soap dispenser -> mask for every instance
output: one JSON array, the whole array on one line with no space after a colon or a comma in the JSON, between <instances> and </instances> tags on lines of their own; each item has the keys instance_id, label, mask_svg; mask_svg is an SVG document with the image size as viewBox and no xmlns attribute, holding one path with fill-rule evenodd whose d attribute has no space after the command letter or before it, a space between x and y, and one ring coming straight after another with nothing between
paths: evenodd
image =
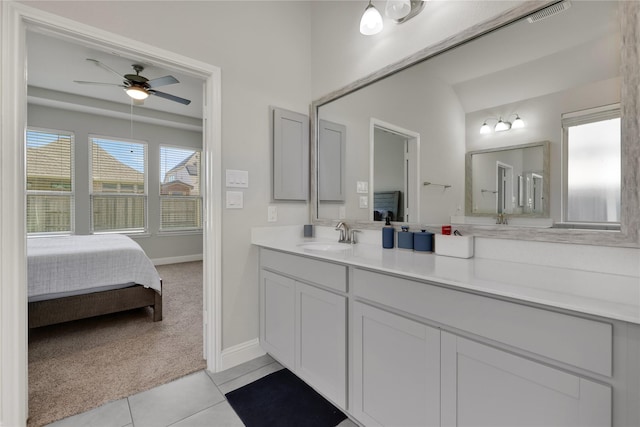
<instances>
[{"instance_id":1,"label":"soap dispenser","mask_svg":"<svg viewBox=\"0 0 640 427\"><path fill-rule=\"evenodd\" d=\"M387 215L385 225L382 229L382 244L383 248L394 248L394 242L395 228L391 225L389 217Z\"/></svg>"}]
</instances>

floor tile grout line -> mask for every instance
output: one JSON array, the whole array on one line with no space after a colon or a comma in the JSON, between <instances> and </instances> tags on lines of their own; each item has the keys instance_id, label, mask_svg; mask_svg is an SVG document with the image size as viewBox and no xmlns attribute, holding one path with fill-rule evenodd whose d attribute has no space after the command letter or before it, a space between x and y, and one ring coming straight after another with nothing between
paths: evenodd
<instances>
[{"instance_id":1,"label":"floor tile grout line","mask_svg":"<svg viewBox=\"0 0 640 427\"><path fill-rule=\"evenodd\" d=\"M270 366L276 363L280 363L275 360L273 360L273 361L245 373L237 377L228 380L222 383L218 384L212 379L212 380L216 386L221 386L228 383L238 379L244 376L248 375L252 373L268 366Z\"/></svg>"},{"instance_id":2,"label":"floor tile grout line","mask_svg":"<svg viewBox=\"0 0 640 427\"><path fill-rule=\"evenodd\" d=\"M223 403L227 401L225 397L223 400L204 408L193 413L183 418L172 423L167 425L166 427L170 427L176 424L200 413L214 407Z\"/></svg>"},{"instance_id":3,"label":"floor tile grout line","mask_svg":"<svg viewBox=\"0 0 640 427\"><path fill-rule=\"evenodd\" d=\"M135 427L135 423L133 417L130 400L129 401L129 397L130 396L126 397L127 405L129 412L130 419L131 423L130 423L132 427ZM123 427L125 427L124 425Z\"/></svg>"}]
</instances>

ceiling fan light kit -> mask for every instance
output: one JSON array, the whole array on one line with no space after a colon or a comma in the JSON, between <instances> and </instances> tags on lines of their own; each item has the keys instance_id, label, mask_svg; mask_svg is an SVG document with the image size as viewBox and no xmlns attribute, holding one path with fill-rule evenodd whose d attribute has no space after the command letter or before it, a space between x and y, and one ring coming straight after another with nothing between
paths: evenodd
<instances>
[{"instance_id":1,"label":"ceiling fan light kit","mask_svg":"<svg viewBox=\"0 0 640 427\"><path fill-rule=\"evenodd\" d=\"M87 58L88 61L124 79L122 84L82 81L74 80L79 84L84 84L120 87L124 89L128 96L134 100L136 105L141 105L143 100L149 97L149 95L153 95L185 105L189 105L191 101L187 99L155 90L156 87L179 83L177 79L170 75L150 80L140 74L144 69L143 65L133 64L132 67L137 74L126 74L122 76L115 70L95 59Z\"/></svg>"},{"instance_id":2,"label":"ceiling fan light kit","mask_svg":"<svg viewBox=\"0 0 640 427\"><path fill-rule=\"evenodd\" d=\"M126 87L125 91L132 99L137 100L143 100L147 98L148 98L149 94L145 89L140 87L135 86L131 86L127 88Z\"/></svg>"}]
</instances>

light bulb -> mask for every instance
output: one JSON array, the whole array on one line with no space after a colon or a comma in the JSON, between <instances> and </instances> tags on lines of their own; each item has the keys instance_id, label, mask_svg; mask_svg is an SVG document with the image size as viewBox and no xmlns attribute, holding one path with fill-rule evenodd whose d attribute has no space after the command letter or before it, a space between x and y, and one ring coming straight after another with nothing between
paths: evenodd
<instances>
[{"instance_id":1,"label":"light bulb","mask_svg":"<svg viewBox=\"0 0 640 427\"><path fill-rule=\"evenodd\" d=\"M481 127L480 132L480 134L486 134L491 133L491 129L487 123L486 124L486 120Z\"/></svg>"},{"instance_id":2,"label":"light bulb","mask_svg":"<svg viewBox=\"0 0 640 427\"><path fill-rule=\"evenodd\" d=\"M502 121L501 117L500 119L497 124L496 124L494 129L498 132L501 131L505 131L510 129L511 127L511 123L507 121L507 122Z\"/></svg>"},{"instance_id":3,"label":"light bulb","mask_svg":"<svg viewBox=\"0 0 640 427\"><path fill-rule=\"evenodd\" d=\"M512 124L511 127L514 129L523 128L525 125L523 120L516 114L516 118Z\"/></svg>"},{"instance_id":4,"label":"light bulb","mask_svg":"<svg viewBox=\"0 0 640 427\"><path fill-rule=\"evenodd\" d=\"M382 17L378 10L369 1L369 4L365 10L362 16L360 23L360 30L361 34L366 35L373 35L379 33L383 28L383 24Z\"/></svg>"},{"instance_id":5,"label":"light bulb","mask_svg":"<svg viewBox=\"0 0 640 427\"><path fill-rule=\"evenodd\" d=\"M410 0L387 0L385 8L385 13L389 18L397 20L401 19L407 16L411 11L411 4Z\"/></svg>"},{"instance_id":6,"label":"light bulb","mask_svg":"<svg viewBox=\"0 0 640 427\"><path fill-rule=\"evenodd\" d=\"M125 90L127 94L128 95L135 100L143 100L147 98L148 98L149 94L145 89L135 86L131 86L125 89Z\"/></svg>"}]
</instances>

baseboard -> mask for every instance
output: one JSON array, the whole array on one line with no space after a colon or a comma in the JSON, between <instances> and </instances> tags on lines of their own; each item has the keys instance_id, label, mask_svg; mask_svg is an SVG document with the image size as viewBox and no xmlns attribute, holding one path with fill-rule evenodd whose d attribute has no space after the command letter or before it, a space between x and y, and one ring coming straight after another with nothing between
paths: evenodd
<instances>
[{"instance_id":1,"label":"baseboard","mask_svg":"<svg viewBox=\"0 0 640 427\"><path fill-rule=\"evenodd\" d=\"M265 351L260 347L258 338L239 344L223 350L221 354L220 367L220 371L225 370L238 365L249 361L265 354Z\"/></svg>"},{"instance_id":2,"label":"baseboard","mask_svg":"<svg viewBox=\"0 0 640 427\"><path fill-rule=\"evenodd\" d=\"M172 264L186 262L199 261L203 261L203 254L191 254L193 255L178 256L174 257L160 258L152 259L153 264L157 266L158 265Z\"/></svg>"}]
</instances>

